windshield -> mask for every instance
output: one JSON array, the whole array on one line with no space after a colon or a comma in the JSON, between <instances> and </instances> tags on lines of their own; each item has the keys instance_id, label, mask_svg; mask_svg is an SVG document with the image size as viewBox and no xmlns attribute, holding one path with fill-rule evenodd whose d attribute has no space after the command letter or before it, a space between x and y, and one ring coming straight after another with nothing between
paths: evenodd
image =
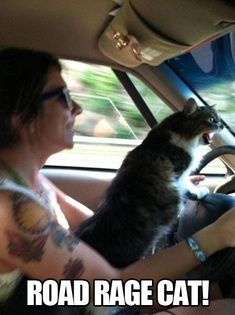
<instances>
[{"instance_id":1,"label":"windshield","mask_svg":"<svg viewBox=\"0 0 235 315\"><path fill-rule=\"evenodd\" d=\"M231 131L235 136L235 53L235 33L231 33L211 42L192 50L191 52L167 61L167 64L192 88L198 96L202 98L204 102L210 105L216 105L216 109Z\"/></svg>"}]
</instances>

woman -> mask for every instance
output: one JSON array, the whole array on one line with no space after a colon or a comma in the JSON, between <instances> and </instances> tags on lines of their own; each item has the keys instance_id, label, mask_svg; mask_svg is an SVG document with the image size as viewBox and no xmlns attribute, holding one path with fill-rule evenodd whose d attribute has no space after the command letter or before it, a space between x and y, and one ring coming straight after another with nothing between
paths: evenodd
<instances>
[{"instance_id":1,"label":"woman","mask_svg":"<svg viewBox=\"0 0 235 315\"><path fill-rule=\"evenodd\" d=\"M235 211L228 212L213 224L195 234L192 239L199 245L199 249L195 252L192 246L184 241L173 247L161 252L156 255L136 263L122 270L118 270L109 265L101 256L84 243L75 238L72 233L83 220L92 215L90 210L65 195L44 177L39 172L50 155L64 149L73 148L73 125L75 117L81 113L81 107L71 100L64 81L60 75L61 67L57 59L46 53L13 48L0 51L0 168L1 172L0 199L0 298L2 302L10 297L23 274L35 279L44 280L50 278L57 280L64 279L86 279L92 288L93 279L124 279L151 279L157 281L163 278L177 279L199 264L200 255L209 256L220 249L231 246L235 246L235 236L233 232L235 227ZM218 312L213 314L222 314L218 303ZM193 310L188 309L188 314L193 314ZM228 306L234 301L226 301Z\"/></svg>"}]
</instances>

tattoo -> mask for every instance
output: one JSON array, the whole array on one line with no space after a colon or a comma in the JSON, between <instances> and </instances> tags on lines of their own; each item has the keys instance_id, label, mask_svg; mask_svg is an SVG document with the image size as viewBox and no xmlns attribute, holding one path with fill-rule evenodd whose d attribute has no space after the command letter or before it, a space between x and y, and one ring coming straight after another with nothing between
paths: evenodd
<instances>
[{"instance_id":1,"label":"tattoo","mask_svg":"<svg viewBox=\"0 0 235 315\"><path fill-rule=\"evenodd\" d=\"M80 240L68 231L58 224L55 213L44 207L39 203L20 193L15 192L10 196L13 204L13 216L16 223L20 230L36 236L33 240L17 231L6 230L6 233L8 242L7 249L10 255L21 259L26 262L33 261L41 261L44 254L44 246L49 236L57 248L64 248L70 252L74 251ZM75 276L81 272L82 274L83 266L80 260L69 261L69 262L65 267L65 275L73 275Z\"/></svg>"},{"instance_id":2,"label":"tattoo","mask_svg":"<svg viewBox=\"0 0 235 315\"><path fill-rule=\"evenodd\" d=\"M57 247L65 247L68 251L72 252L78 244L80 240L74 236L68 231L66 230L62 227L56 222L54 222L52 226L51 232L51 236L54 243Z\"/></svg>"},{"instance_id":3,"label":"tattoo","mask_svg":"<svg viewBox=\"0 0 235 315\"><path fill-rule=\"evenodd\" d=\"M10 255L21 259L26 262L33 261L41 261L42 257L44 253L43 248L48 238L48 234L39 236L32 240L27 238L23 236L19 233L9 230L6 230L7 237L8 241L8 245L7 248Z\"/></svg>"},{"instance_id":4,"label":"tattoo","mask_svg":"<svg viewBox=\"0 0 235 315\"><path fill-rule=\"evenodd\" d=\"M77 258L73 260L70 258L68 262L64 267L63 275L64 275L66 279L68 279L72 280L81 276L84 272L84 267L82 262L83 261Z\"/></svg>"},{"instance_id":5,"label":"tattoo","mask_svg":"<svg viewBox=\"0 0 235 315\"><path fill-rule=\"evenodd\" d=\"M38 234L43 232L48 229L51 224L51 217L50 212L38 203L30 199L23 195L18 193L14 193L12 198L13 204L13 213L15 221L20 228L24 231L33 234Z\"/></svg>"}]
</instances>

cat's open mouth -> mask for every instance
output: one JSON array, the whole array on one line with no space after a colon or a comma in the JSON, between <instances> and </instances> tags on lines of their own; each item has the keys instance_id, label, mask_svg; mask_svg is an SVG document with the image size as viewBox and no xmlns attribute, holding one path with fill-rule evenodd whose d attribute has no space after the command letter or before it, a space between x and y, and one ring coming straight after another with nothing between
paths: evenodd
<instances>
[{"instance_id":1,"label":"cat's open mouth","mask_svg":"<svg viewBox=\"0 0 235 315\"><path fill-rule=\"evenodd\" d=\"M202 137L204 141L205 144L210 144L212 141L213 134L211 133L204 133Z\"/></svg>"}]
</instances>

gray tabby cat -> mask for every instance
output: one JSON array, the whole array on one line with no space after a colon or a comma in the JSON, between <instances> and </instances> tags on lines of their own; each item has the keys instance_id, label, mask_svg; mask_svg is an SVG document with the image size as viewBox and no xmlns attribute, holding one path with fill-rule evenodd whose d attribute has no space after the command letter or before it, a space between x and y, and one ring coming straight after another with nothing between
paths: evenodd
<instances>
[{"instance_id":1,"label":"gray tabby cat","mask_svg":"<svg viewBox=\"0 0 235 315\"><path fill-rule=\"evenodd\" d=\"M123 267L141 258L152 243L161 237L174 223L180 210L184 194L188 190L197 195L199 199L209 192L205 187L196 187L189 180L189 173L201 162L197 155L197 149L202 144L207 144L210 140L210 133L218 131L223 127L218 116L212 107L198 107L194 100L190 99L186 104L183 111L172 114L151 130L146 138L141 144L128 154L114 179L106 192L102 201L95 212L95 215L82 224L76 235L100 252L111 264L117 267Z\"/></svg>"}]
</instances>

